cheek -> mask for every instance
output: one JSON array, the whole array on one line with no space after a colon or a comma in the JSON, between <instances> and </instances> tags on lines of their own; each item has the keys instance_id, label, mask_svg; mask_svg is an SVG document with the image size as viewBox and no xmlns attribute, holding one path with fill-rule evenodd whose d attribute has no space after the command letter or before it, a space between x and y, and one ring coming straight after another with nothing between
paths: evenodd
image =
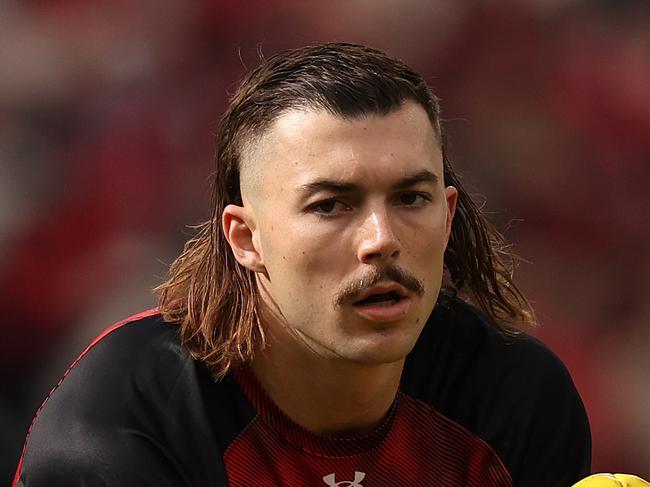
<instances>
[{"instance_id":1,"label":"cheek","mask_svg":"<svg viewBox=\"0 0 650 487\"><path fill-rule=\"evenodd\" d=\"M319 292L321 301L326 301L328 293L333 293L336 282L342 279L342 268L345 260L341 236L324 234L314 225L294 223L288 224L277 221L268 226L267 231L262 233L260 237L263 251L263 259L269 275L274 293L281 294L286 299L291 298L303 302L310 301L315 292Z\"/></svg>"},{"instance_id":2,"label":"cheek","mask_svg":"<svg viewBox=\"0 0 650 487\"><path fill-rule=\"evenodd\" d=\"M444 254L446 244L445 219L436 214L434 223L427 225L420 224L413 228L407 229L406 233L407 237L402 239L404 254L403 265L423 281L427 293L431 292L437 295L442 277Z\"/></svg>"},{"instance_id":3,"label":"cheek","mask_svg":"<svg viewBox=\"0 0 650 487\"><path fill-rule=\"evenodd\" d=\"M437 258L444 250L446 243L446 212L441 208L435 208L421 215L416 215L403 220L400 235L403 246L408 248L411 253L425 259L431 260L432 257Z\"/></svg>"}]
</instances>

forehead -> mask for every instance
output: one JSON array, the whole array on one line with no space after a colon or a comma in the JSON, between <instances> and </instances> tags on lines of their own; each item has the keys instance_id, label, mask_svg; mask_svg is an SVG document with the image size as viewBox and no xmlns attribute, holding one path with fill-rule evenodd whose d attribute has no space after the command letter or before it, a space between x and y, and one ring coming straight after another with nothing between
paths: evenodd
<instances>
[{"instance_id":1,"label":"forehead","mask_svg":"<svg viewBox=\"0 0 650 487\"><path fill-rule=\"evenodd\" d=\"M291 110L280 116L259 140L251 144L243 159L242 174L242 192L244 197L251 196L253 192L269 196L288 189L309 184L312 180L325 178L355 183L362 186L380 188L408 175L426 170L432 172L442 180L442 158L438 140L425 110L416 103L407 102L401 108L385 115L373 115L351 119L343 119L323 110Z\"/></svg>"}]
</instances>

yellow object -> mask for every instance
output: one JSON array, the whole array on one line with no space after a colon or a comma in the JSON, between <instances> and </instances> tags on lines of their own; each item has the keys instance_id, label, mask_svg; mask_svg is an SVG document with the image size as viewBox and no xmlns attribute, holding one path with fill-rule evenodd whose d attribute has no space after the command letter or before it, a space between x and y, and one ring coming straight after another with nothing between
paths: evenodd
<instances>
[{"instance_id":1,"label":"yellow object","mask_svg":"<svg viewBox=\"0 0 650 487\"><path fill-rule=\"evenodd\" d=\"M590 476L573 485L573 487L650 487L650 483L636 476L628 474L618 474L599 473Z\"/></svg>"}]
</instances>

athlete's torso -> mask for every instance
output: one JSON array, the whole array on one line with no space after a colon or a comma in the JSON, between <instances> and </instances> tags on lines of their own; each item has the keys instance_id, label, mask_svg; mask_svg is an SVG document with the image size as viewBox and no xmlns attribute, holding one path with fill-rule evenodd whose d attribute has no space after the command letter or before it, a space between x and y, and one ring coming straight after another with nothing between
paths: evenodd
<instances>
[{"instance_id":1,"label":"athlete's torso","mask_svg":"<svg viewBox=\"0 0 650 487\"><path fill-rule=\"evenodd\" d=\"M300 428L271 403L248 369L243 369L216 383L179 342L175 325L162 322L154 312L118 324L93 343L77 360L37 414L27 442L16 485L23 486L95 485L208 486L390 486L394 485L495 486L539 486L567 486L589 473L589 430L582 404L562 363L542 345L531 337L506 337L488 325L474 309L456 299L447 306L436 308L406 363L400 390L390 414L378 430L364 438L342 439L318 436Z\"/></svg>"}]
</instances>

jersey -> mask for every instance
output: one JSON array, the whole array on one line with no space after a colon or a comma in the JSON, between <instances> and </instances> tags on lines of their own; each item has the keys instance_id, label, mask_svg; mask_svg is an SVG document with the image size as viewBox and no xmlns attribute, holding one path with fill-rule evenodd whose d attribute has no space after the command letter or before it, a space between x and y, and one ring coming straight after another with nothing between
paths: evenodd
<instances>
[{"instance_id":1,"label":"jersey","mask_svg":"<svg viewBox=\"0 0 650 487\"><path fill-rule=\"evenodd\" d=\"M14 487L105 486L328 486L332 487L415 486L569 486L590 472L591 439L585 409L565 367L541 342L528 335L508 336L493 328L479 311L458 299L435 308L404 365L400 388L388 413L378 429L361 437L340 438L318 435L293 422L271 401L249 368L240 368L217 382L179 341L177 325L165 323L154 309L108 328L76 359L42 405L32 422L14 481Z\"/></svg>"}]
</instances>

